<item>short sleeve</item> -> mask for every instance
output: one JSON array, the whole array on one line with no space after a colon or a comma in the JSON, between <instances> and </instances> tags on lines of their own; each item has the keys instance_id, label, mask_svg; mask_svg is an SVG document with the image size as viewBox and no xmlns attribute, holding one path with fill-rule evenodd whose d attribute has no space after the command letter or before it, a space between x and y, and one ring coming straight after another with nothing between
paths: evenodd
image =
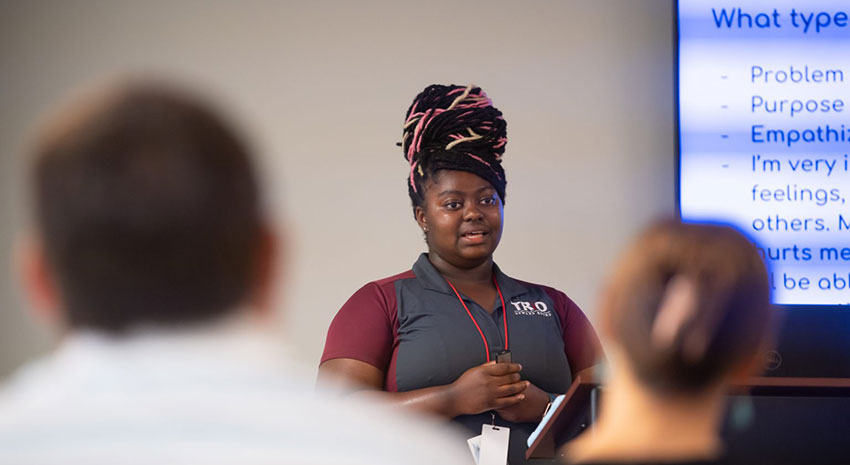
<instances>
[{"instance_id":1,"label":"short sleeve","mask_svg":"<svg viewBox=\"0 0 850 465\"><path fill-rule=\"evenodd\" d=\"M388 290L374 282L364 286L352 295L339 311L330 324L321 362L338 358L350 358L368 363L385 372L387 370L392 353L396 318L395 297L391 282Z\"/></svg>"},{"instance_id":2,"label":"short sleeve","mask_svg":"<svg viewBox=\"0 0 850 465\"><path fill-rule=\"evenodd\" d=\"M579 307L568 297L563 292L550 288L545 288L546 292L554 300L561 325L565 353L569 362L573 378L579 372L594 365L604 359L604 353L599 339L589 320Z\"/></svg>"}]
</instances>

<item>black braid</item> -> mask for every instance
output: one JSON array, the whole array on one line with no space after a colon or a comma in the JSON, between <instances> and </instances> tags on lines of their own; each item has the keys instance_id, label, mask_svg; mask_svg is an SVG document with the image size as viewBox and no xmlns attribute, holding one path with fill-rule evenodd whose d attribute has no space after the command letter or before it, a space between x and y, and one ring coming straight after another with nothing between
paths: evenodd
<instances>
[{"instance_id":1,"label":"black braid","mask_svg":"<svg viewBox=\"0 0 850 465\"><path fill-rule=\"evenodd\" d=\"M410 166L407 182L409 194L414 208L423 204L425 183L441 170L459 170L473 173L491 183L504 203L506 182L504 170L501 165L501 157L504 153L506 142L506 123L501 113L479 87L431 85L421 92L414 100L407 112L401 146Z\"/></svg>"}]
</instances>

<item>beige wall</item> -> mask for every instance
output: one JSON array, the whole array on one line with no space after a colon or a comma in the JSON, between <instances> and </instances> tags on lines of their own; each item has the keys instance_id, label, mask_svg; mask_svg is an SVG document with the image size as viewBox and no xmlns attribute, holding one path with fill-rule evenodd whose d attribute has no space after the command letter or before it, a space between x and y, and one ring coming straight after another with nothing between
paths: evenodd
<instances>
[{"instance_id":1,"label":"beige wall","mask_svg":"<svg viewBox=\"0 0 850 465\"><path fill-rule=\"evenodd\" d=\"M260 152L272 216L285 227L289 241L287 279L281 303L299 358L317 364L329 321L348 296L365 282L408 269L424 246L409 209L405 186L406 163L396 145L404 112L416 93L429 83L481 84L507 118L509 139L504 163L509 177L505 233L495 259L506 272L518 278L549 284L564 290L592 317L602 276L625 241L652 216L674 213L673 9L670 1L365 1L240 2L226 1L20 1L5 1L0 8L0 265L0 375L47 346L50 339L28 316L13 276L11 252L15 238L25 227L24 149L28 127L54 102L76 86L113 72L133 70L179 77L213 92L243 125Z\"/></svg>"}]
</instances>

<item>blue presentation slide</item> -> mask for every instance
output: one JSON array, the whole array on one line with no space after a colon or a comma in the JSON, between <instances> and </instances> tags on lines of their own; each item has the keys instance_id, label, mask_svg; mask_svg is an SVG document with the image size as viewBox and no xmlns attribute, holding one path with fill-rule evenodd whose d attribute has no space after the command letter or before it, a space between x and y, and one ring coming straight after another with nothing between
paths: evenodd
<instances>
[{"instance_id":1,"label":"blue presentation slide","mask_svg":"<svg viewBox=\"0 0 850 465\"><path fill-rule=\"evenodd\" d=\"M719 221L735 224L755 238L770 268L775 303L790 305L850 305L850 103L850 1L722 1L680 0L678 4L679 39L680 197L681 217L686 221Z\"/></svg>"}]
</instances>

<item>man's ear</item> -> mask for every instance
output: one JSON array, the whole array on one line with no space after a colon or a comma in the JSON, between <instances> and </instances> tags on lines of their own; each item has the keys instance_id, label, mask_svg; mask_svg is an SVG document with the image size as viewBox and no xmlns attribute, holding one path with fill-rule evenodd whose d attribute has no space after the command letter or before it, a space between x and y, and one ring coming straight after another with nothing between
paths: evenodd
<instances>
[{"instance_id":1,"label":"man's ear","mask_svg":"<svg viewBox=\"0 0 850 465\"><path fill-rule=\"evenodd\" d=\"M254 273L254 280L248 302L261 317L272 316L276 299L275 290L282 281L282 266L285 262L283 255L284 249L282 241L270 226L264 225L261 229L258 241L257 258Z\"/></svg>"},{"instance_id":2,"label":"man's ear","mask_svg":"<svg viewBox=\"0 0 850 465\"><path fill-rule=\"evenodd\" d=\"M61 297L58 290L58 286L48 262L46 252L41 241L34 236L30 235L18 241L15 252L19 278L30 308L38 320L42 321L51 326L59 326L63 320Z\"/></svg>"}]
</instances>

